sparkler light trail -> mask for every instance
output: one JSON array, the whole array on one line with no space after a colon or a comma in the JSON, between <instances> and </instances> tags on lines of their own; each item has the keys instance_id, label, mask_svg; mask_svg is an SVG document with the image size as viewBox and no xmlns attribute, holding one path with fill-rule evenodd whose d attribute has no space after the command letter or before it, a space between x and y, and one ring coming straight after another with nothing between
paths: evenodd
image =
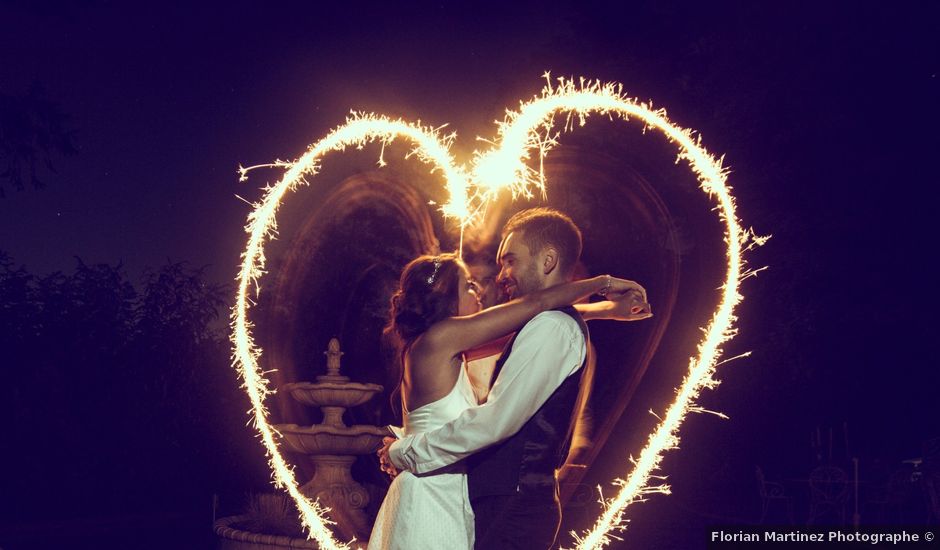
<instances>
[{"instance_id":1,"label":"sparkler light trail","mask_svg":"<svg viewBox=\"0 0 940 550\"><path fill-rule=\"evenodd\" d=\"M542 162L562 132L573 129L575 120L582 126L591 114L640 120L647 129L657 130L679 148L677 161L687 161L704 191L717 202L717 210L724 227L727 269L720 302L706 328L673 403L669 405L637 459L628 459L633 466L626 478L612 482L620 488L614 497L601 500L603 510L592 530L582 534L571 532L579 549L601 548L626 528L625 508L653 493L669 493L669 488L656 473L665 451L678 447L678 430L688 412L707 412L695 403L702 389L718 386L714 376L724 343L736 334L734 310L740 301L739 283L747 274L741 253L765 240L741 228L721 161L708 153L691 131L670 123L664 111L626 97L618 84L559 79L554 86L547 73L548 84L539 96L521 104L518 111L508 111L489 150L475 153L469 170L457 164L448 151L456 135L441 136L436 129L379 116L357 114L310 147L305 154L293 163L277 163L287 169L281 181L264 189L265 195L249 216L246 229L250 236L238 278L238 290L232 317L233 362L251 399L253 419L268 453L276 486L285 488L297 502L303 524L322 549L348 548L334 539L322 507L299 492L292 470L277 450L274 431L268 420L264 399L271 391L258 362L261 352L252 339L248 310L253 303L248 295L252 285L258 293L258 281L265 271L264 241L276 235L275 213L284 195L318 172L323 155L379 141L383 147L400 137L415 143L412 154L444 176L450 200L440 208L444 216L458 219L462 228L480 218L502 189L508 189L513 195L531 197L534 189L545 194L545 182ZM557 115L566 116L562 130L555 128ZM540 162L537 170L528 166L535 154Z\"/></svg>"},{"instance_id":2,"label":"sparkler light trail","mask_svg":"<svg viewBox=\"0 0 940 550\"><path fill-rule=\"evenodd\" d=\"M455 136L441 137L437 131L420 125L373 115L354 114L347 122L310 147L302 157L293 163L280 163L288 169L277 185L265 187L265 194L249 216L246 230L250 235L248 245L242 256L243 262L239 273L236 302L232 315L233 361L251 401L253 420L267 452L276 487L284 488L297 503L303 525L323 550L344 549L349 546L336 540L328 526L332 523L323 517L326 510L301 493L291 468L277 449L274 427L269 422L264 400L272 392L258 364L261 352L254 342L248 317L249 304L254 305L248 295L251 286L255 287L256 296L260 289L256 281L265 273L264 241L277 235L275 213L284 195L306 181L305 177L318 173L321 158L330 151L342 151L351 145L361 149L367 143L378 141L384 146L398 137L409 139L417 145L413 152L421 160L443 172L450 193L466 194L467 180L464 172L453 163L449 148ZM450 206L445 211L449 216L466 215L456 206ZM249 169L241 170L243 179Z\"/></svg>"}]
</instances>

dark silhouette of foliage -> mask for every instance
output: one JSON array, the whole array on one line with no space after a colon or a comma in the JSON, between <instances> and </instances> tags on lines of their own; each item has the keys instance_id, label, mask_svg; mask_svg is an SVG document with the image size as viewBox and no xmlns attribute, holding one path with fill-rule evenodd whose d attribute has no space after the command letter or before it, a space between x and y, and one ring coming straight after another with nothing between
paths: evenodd
<instances>
[{"instance_id":1,"label":"dark silhouette of foliage","mask_svg":"<svg viewBox=\"0 0 940 550\"><path fill-rule=\"evenodd\" d=\"M177 262L148 271L136 290L121 265L87 264L78 259L72 272L35 277L0 250L0 341L4 354L0 400L13 407L12 448L29 451L6 454L7 470L18 472L8 483L10 497L0 503L0 515L10 518L43 516L48 510L47 492L35 488L55 485L57 498L70 503L67 514L96 515L125 511L129 506L141 511L177 508L181 498L195 507L206 506L212 493L237 485L244 491L245 468L256 469L266 480L261 452L256 463L243 464L245 447L253 448L252 433L245 425L247 402L229 365L229 346L222 326L213 325L226 310L226 288L205 282L202 271ZM239 476L239 484L225 476Z\"/></svg>"},{"instance_id":2,"label":"dark silhouette of foliage","mask_svg":"<svg viewBox=\"0 0 940 550\"><path fill-rule=\"evenodd\" d=\"M7 344L22 341L32 336L36 330L37 312L37 304L33 301L32 288L34 284L33 277L22 267L15 267L12 259L5 253L0 250L0 324L0 342ZM3 345L4 349L9 345Z\"/></svg>"},{"instance_id":3,"label":"dark silhouette of foliage","mask_svg":"<svg viewBox=\"0 0 940 550\"><path fill-rule=\"evenodd\" d=\"M203 269L191 269L182 263L169 263L159 269L148 271L145 276L143 293L137 308L137 330L150 334L151 340L156 336L175 339L180 344L195 345L222 336L210 329L210 324L218 318L220 310L225 304L223 288L218 285L210 285L203 280Z\"/></svg>"},{"instance_id":4,"label":"dark silhouette of foliage","mask_svg":"<svg viewBox=\"0 0 940 550\"><path fill-rule=\"evenodd\" d=\"M42 188L45 184L41 177L43 170L55 172L54 160L58 157L77 154L75 132L68 124L68 116L62 112L57 104L46 98L43 89L35 83L25 95L0 94L0 171L0 198L5 196L4 181L20 192L29 187Z\"/></svg>"}]
</instances>

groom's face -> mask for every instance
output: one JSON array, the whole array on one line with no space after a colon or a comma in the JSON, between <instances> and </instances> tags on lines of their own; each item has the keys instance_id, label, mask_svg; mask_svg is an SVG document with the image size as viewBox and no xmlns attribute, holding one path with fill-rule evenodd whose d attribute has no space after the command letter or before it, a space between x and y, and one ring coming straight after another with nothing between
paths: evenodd
<instances>
[{"instance_id":1,"label":"groom's face","mask_svg":"<svg viewBox=\"0 0 940 550\"><path fill-rule=\"evenodd\" d=\"M538 268L537 257L531 253L528 247L523 241L522 235L516 232L507 235L500 244L497 259L500 269L497 279L497 283L502 286L509 298L518 298L527 294L541 289L543 285Z\"/></svg>"}]
</instances>

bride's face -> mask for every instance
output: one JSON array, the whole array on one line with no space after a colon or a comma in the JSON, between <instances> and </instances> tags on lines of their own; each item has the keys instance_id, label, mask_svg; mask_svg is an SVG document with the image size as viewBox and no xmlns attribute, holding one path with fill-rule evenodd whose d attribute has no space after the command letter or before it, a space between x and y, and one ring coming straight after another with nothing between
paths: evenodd
<instances>
[{"instance_id":1,"label":"bride's face","mask_svg":"<svg viewBox=\"0 0 940 550\"><path fill-rule=\"evenodd\" d=\"M477 285L472 279L466 267L461 266L459 273L458 288L457 286L458 296L458 316L464 316L479 312L482 308L479 297Z\"/></svg>"}]
</instances>

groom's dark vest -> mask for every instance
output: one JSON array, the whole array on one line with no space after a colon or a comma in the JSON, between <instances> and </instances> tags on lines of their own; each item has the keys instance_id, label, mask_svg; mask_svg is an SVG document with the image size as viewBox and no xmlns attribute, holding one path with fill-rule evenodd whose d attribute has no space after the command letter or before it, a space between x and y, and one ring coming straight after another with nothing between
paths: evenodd
<instances>
[{"instance_id":1,"label":"groom's dark vest","mask_svg":"<svg viewBox=\"0 0 940 550\"><path fill-rule=\"evenodd\" d=\"M582 363L582 367L566 378L535 414L516 434L505 440L467 458L469 496L471 501L477 498L489 496L510 495L519 492L545 491L554 494L555 480L555 470L563 464L570 446L570 432L582 378L586 365ZM576 320L584 336L586 351L589 337L586 324L573 307L558 309ZM493 376L494 381L512 351L514 336L507 345L496 364Z\"/></svg>"}]
</instances>

